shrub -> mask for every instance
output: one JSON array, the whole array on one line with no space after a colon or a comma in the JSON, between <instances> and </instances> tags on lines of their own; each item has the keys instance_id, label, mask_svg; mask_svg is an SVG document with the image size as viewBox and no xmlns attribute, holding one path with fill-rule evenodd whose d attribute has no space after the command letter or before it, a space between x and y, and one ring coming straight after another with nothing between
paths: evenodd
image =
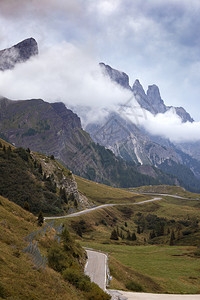
<instances>
[{"instance_id":1,"label":"shrub","mask_svg":"<svg viewBox=\"0 0 200 300\"><path fill-rule=\"evenodd\" d=\"M48 265L53 269L58 272L62 272L64 270L68 267L69 267L70 263L72 263L68 260L70 259L66 260L66 257L61 248L57 245L56 245L49 249L48 254Z\"/></svg>"},{"instance_id":2,"label":"shrub","mask_svg":"<svg viewBox=\"0 0 200 300\"><path fill-rule=\"evenodd\" d=\"M0 282L0 296L1 298L6 299L7 297L6 292L4 288Z\"/></svg>"},{"instance_id":3,"label":"shrub","mask_svg":"<svg viewBox=\"0 0 200 300\"><path fill-rule=\"evenodd\" d=\"M194 254L195 256L200 257L200 248L198 249L194 252Z\"/></svg>"},{"instance_id":4,"label":"shrub","mask_svg":"<svg viewBox=\"0 0 200 300\"><path fill-rule=\"evenodd\" d=\"M144 291L141 285L133 281L129 281L126 285L126 288L129 290L137 292L141 292Z\"/></svg>"},{"instance_id":5,"label":"shrub","mask_svg":"<svg viewBox=\"0 0 200 300\"><path fill-rule=\"evenodd\" d=\"M89 277L79 270L77 269L71 268L67 268L63 273L63 278L69 282L77 288L82 291L85 292L86 298L86 299L91 300L109 300L111 297L98 287L99 286L92 282L91 282Z\"/></svg>"},{"instance_id":6,"label":"shrub","mask_svg":"<svg viewBox=\"0 0 200 300\"><path fill-rule=\"evenodd\" d=\"M186 230L182 232L183 236L189 235L193 232L190 230Z\"/></svg>"}]
</instances>

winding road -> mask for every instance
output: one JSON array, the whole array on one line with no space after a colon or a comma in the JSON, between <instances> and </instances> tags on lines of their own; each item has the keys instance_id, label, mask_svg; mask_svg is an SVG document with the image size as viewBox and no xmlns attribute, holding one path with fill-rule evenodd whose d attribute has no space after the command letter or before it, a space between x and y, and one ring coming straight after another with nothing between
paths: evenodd
<instances>
[{"instance_id":1,"label":"winding road","mask_svg":"<svg viewBox=\"0 0 200 300\"><path fill-rule=\"evenodd\" d=\"M106 254L99 252L91 250L86 250L88 258L87 262L85 266L85 274L89 276L91 280L100 286L101 288L112 296L112 300L200 300L200 295L177 295L163 294L141 293L127 292L119 290L112 290L106 289L106 285L107 275L106 271L107 269L107 258ZM130 205L139 205L160 200L163 198L159 197L155 197L155 198L135 203L106 204L97 206L74 213L68 215L56 217L45 217L44 220L51 220L56 219L69 218L78 216L89 213L96 210L108 207ZM144 194L162 196L168 196L181 199L194 200L200 200L198 199L188 199L180 196L174 195L165 194L143 193Z\"/></svg>"},{"instance_id":2,"label":"winding road","mask_svg":"<svg viewBox=\"0 0 200 300\"><path fill-rule=\"evenodd\" d=\"M86 250L88 258L88 260L85 266L85 274L89 276L92 282L94 282L100 286L105 292L106 288L106 267L107 257L104 253L88 250Z\"/></svg>"},{"instance_id":3,"label":"winding road","mask_svg":"<svg viewBox=\"0 0 200 300\"><path fill-rule=\"evenodd\" d=\"M140 293L128 292L113 290L108 290L108 293L112 296L112 300L200 300L200 295L183 295L165 294L160 294L144 293Z\"/></svg>"},{"instance_id":4,"label":"winding road","mask_svg":"<svg viewBox=\"0 0 200 300\"><path fill-rule=\"evenodd\" d=\"M55 217L45 217L44 220L51 220L56 219L69 218L78 216L92 212L92 211L108 207L119 206L134 205L138 205L147 203L157 201L163 199L159 197L157 197L155 198L139 202L133 203L127 203L109 204L105 204L97 206L87 209L77 212L68 215Z\"/></svg>"}]
</instances>

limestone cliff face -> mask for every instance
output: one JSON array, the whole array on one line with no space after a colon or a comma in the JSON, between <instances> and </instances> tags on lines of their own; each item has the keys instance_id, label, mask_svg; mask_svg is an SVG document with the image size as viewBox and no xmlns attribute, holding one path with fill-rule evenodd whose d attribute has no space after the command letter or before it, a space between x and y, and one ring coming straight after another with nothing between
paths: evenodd
<instances>
[{"instance_id":1,"label":"limestone cliff face","mask_svg":"<svg viewBox=\"0 0 200 300\"><path fill-rule=\"evenodd\" d=\"M127 74L125 73L112 68L108 65L103 64L105 63L101 63L99 64L102 70L105 75L108 74L111 79L112 80L120 85L124 88L130 89L129 80L129 78Z\"/></svg>"},{"instance_id":2,"label":"limestone cliff face","mask_svg":"<svg viewBox=\"0 0 200 300\"><path fill-rule=\"evenodd\" d=\"M38 55L38 46L36 40L33 38L29 38L11 47L0 51L0 70L3 71L14 68L14 67L17 63L21 63L26 61L30 59L33 56Z\"/></svg>"},{"instance_id":3,"label":"limestone cliff face","mask_svg":"<svg viewBox=\"0 0 200 300\"><path fill-rule=\"evenodd\" d=\"M91 136L95 142L99 143L112 151L115 155L120 157L128 161L133 161L137 164L146 165L151 165L158 166L166 160L170 158L177 163L181 163L182 161L180 156L176 154L175 150L171 147L163 146L151 140L148 135L143 132L134 124L131 121L123 119L119 114L113 113L104 121L104 126L91 124L86 127L86 129L91 135Z\"/></svg>"},{"instance_id":4,"label":"limestone cliff face","mask_svg":"<svg viewBox=\"0 0 200 300\"><path fill-rule=\"evenodd\" d=\"M111 80L122 86L124 88L128 89L132 91L136 99L141 107L149 111L153 114L155 115L158 113L164 113L168 110L172 108L176 111L177 115L179 115L181 118L183 122L188 122L186 121L192 122L194 121L189 114L183 107L180 107L166 106L163 100L162 100L158 86L154 84L149 86L146 94L139 80L137 78L135 81L131 89L129 82L129 76L125 73L112 68L108 65L103 64L105 63L100 63L100 65L102 69L105 76L109 76Z\"/></svg>"}]
</instances>

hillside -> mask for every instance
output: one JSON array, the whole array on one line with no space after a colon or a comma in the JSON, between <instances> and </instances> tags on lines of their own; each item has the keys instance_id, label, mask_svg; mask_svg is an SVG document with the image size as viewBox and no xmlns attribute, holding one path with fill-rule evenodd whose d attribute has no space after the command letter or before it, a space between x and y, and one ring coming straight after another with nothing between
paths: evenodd
<instances>
[{"instance_id":1,"label":"hillside","mask_svg":"<svg viewBox=\"0 0 200 300\"><path fill-rule=\"evenodd\" d=\"M41 227L38 227L36 218L30 213L21 208L17 205L0 196L0 246L1 250L0 255L0 299L19 299L23 300L28 299L72 299L77 300L81 299L90 300L95 295L96 299L100 299L108 300L110 297L83 275L83 268L86 258L85 252L70 236L65 229L61 235L61 241L55 239L57 229L51 225L45 224ZM41 253L43 259L47 259L47 265L43 264L38 265L38 253ZM26 250L30 247L30 239L37 252L34 253ZM73 273L76 281L71 280L68 275ZM37 254L37 260L35 256Z\"/></svg>"},{"instance_id":2,"label":"hillside","mask_svg":"<svg viewBox=\"0 0 200 300\"><path fill-rule=\"evenodd\" d=\"M195 201L178 199L172 197L162 196L162 200L141 205L127 206L109 207L94 211L89 214L62 220L81 243L82 245L107 252L109 255L109 262L111 274L114 278L111 282L111 288L116 289L131 290L140 292L173 293L186 293L198 294L200 290L200 281L199 272L197 266L200 255L199 249L200 237L199 215L200 209L200 205L199 200ZM177 194L183 191L176 189ZM149 195L149 198L154 197Z\"/></svg>"},{"instance_id":3,"label":"hillside","mask_svg":"<svg viewBox=\"0 0 200 300\"><path fill-rule=\"evenodd\" d=\"M51 104L42 100L12 101L4 98L0 100L0 135L3 139L8 141L18 147L30 148L31 150L51 156L52 155L76 174L94 181L110 185L121 187L129 187L153 184L174 184L178 181L172 176L170 176L155 168L147 173L148 175L142 174L146 172L140 169L134 162L127 162L117 157L109 150L93 142L89 135L82 129L79 117L70 110L66 108L63 103L55 103Z\"/></svg>"},{"instance_id":4,"label":"hillside","mask_svg":"<svg viewBox=\"0 0 200 300\"><path fill-rule=\"evenodd\" d=\"M200 163L196 155L193 157L191 149L195 149L194 151L198 152L198 145L192 144L185 152L183 144L173 143L161 134L151 134L148 129L144 127L143 123L147 121L149 113L152 117L158 115L163 116L169 111L173 112L181 121L184 127L185 122L191 123L194 121L189 114L183 107L166 106L161 97L159 89L156 85L150 85L146 94L138 79L131 88L128 75L123 72L114 69L103 63L99 63L105 77L118 84L122 88L129 91L132 96L127 102L119 104L114 110L110 110L108 114L100 121L87 121L86 131L90 134L93 140L103 146L110 150L117 156L127 161L142 165L143 169L137 168L141 173L150 175L155 178L159 177L157 169L160 169L166 174L176 177L178 180L178 184L194 192L199 192L200 178ZM81 109L76 111L81 115ZM147 169L146 165L150 166Z\"/></svg>"},{"instance_id":5,"label":"hillside","mask_svg":"<svg viewBox=\"0 0 200 300\"><path fill-rule=\"evenodd\" d=\"M77 185L72 172L65 168L56 161L53 156L49 157L41 154L31 152L22 148L16 148L1 140L0 141L0 195L6 197L10 200L27 209L34 213L38 213L41 209L44 213L58 214L65 213L70 209L84 208L90 205L86 198L79 193L77 189Z\"/></svg>"}]
</instances>

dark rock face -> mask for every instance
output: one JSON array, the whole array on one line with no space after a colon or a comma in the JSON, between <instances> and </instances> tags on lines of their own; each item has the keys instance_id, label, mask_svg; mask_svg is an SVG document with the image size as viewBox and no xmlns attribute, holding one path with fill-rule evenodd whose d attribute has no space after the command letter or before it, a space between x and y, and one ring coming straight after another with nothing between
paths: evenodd
<instances>
[{"instance_id":1,"label":"dark rock face","mask_svg":"<svg viewBox=\"0 0 200 300\"><path fill-rule=\"evenodd\" d=\"M26 61L32 57L33 56L38 55L38 46L36 41L32 38L29 38L17 44L10 48L5 49L0 51L0 70L3 71L8 69L12 69L17 63L21 63Z\"/></svg>"},{"instance_id":2,"label":"dark rock face","mask_svg":"<svg viewBox=\"0 0 200 300\"><path fill-rule=\"evenodd\" d=\"M130 89L129 80L129 78L127 74L125 73L112 68L108 65L103 64L105 63L101 63L99 64L103 71L105 75L109 75L109 76L111 79L112 80L120 85L124 88Z\"/></svg>"}]
</instances>

